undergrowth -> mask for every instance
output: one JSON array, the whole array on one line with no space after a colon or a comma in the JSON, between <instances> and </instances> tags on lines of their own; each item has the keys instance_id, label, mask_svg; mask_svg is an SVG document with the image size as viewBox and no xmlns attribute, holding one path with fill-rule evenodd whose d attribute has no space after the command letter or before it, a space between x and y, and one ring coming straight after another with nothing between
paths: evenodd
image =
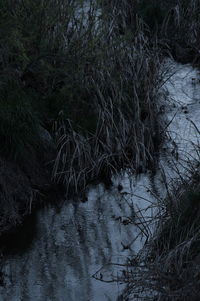
<instances>
[{"instance_id":1,"label":"undergrowth","mask_svg":"<svg viewBox=\"0 0 200 301\"><path fill-rule=\"evenodd\" d=\"M134 30L127 32L124 36L117 33L116 29L119 25L113 10L102 11L101 7L98 3L78 1L35 1L2 1L1 18L6 34L2 36L2 64L3 68L1 85L3 90L8 77L19 86L7 98L16 98L8 103L6 98L2 96L2 109L8 112L9 125L2 119L1 133L6 151L2 152L6 157L15 158L30 146L34 147L37 142L36 136L39 132L39 125L46 128L54 136L57 149L57 153L53 173L54 180L64 182L68 190L77 192L85 187L87 183L97 179L108 183L112 173L128 168L137 173L154 168L154 162L160 145L164 139L163 126L159 113L160 106L157 95L160 86L162 82L159 71L162 60L162 54L159 50L156 37L150 41L147 33L147 28L142 19L136 16L134 20ZM14 129L15 119L19 120L17 125ZM4 134L5 125L7 129Z\"/></svg>"},{"instance_id":2,"label":"undergrowth","mask_svg":"<svg viewBox=\"0 0 200 301\"><path fill-rule=\"evenodd\" d=\"M40 142L41 126L51 132L57 151L52 175L54 180L65 184L66 192L78 193L94 180L109 182L112 174L127 169L136 174L148 170L155 170L160 146L165 138L165 130L159 97L159 89L163 83L160 69L164 55L172 56L183 62L192 62L198 65L200 61L199 49L200 43L200 23L199 19L200 1L171 0L166 2L141 0L135 1L121 0L102 1L48 0L0 0L0 138L2 142L0 152L4 158L19 162L29 155L29 150L41 151ZM199 224L200 213L199 202L199 184L188 184L186 193L175 192L165 205L166 210L160 218L158 230L155 237L150 243L149 253L142 265L136 265L136 275L131 275L130 285L144 289L156 290L159 300L199 300L199 251L200 247ZM199 173L195 173L195 177L199 180Z\"/></svg>"},{"instance_id":3,"label":"undergrowth","mask_svg":"<svg viewBox=\"0 0 200 301\"><path fill-rule=\"evenodd\" d=\"M119 300L125 300L129 298L134 300L134 296L138 296L136 300L182 301L199 300L200 296L200 291L199 287L200 281L200 258L199 254L200 250L200 183L199 160L195 160L191 165L186 178L179 178L177 183L173 183L171 188L167 187L168 192L166 197L163 201L158 203L157 213L153 219L153 223L157 225L154 232L149 237L143 249L135 256L131 262L131 266L124 281L128 284L126 289Z\"/></svg>"},{"instance_id":4,"label":"undergrowth","mask_svg":"<svg viewBox=\"0 0 200 301\"><path fill-rule=\"evenodd\" d=\"M198 13L199 9L199 0L194 0L187 5L185 1L172 1L165 3L158 1L114 1L79 1L72 0L64 1L46 0L28 1L0 0L0 22L1 26L0 39L1 43L0 70L1 79L0 84L1 91L8 90L8 95L1 97L2 116L0 123L0 136L4 144L1 152L3 156L12 160L24 155L30 147L38 149L38 142L41 126L48 130L54 137L57 148L57 153L53 173L54 180L63 182L72 190L77 191L89 182L97 179L107 181L112 173L127 168L135 173L155 169L159 148L165 136L158 93L163 80L159 72L163 57L163 53L168 55L173 54L178 58L177 49L184 55L183 47L187 46L195 52L194 61L198 61L197 51L199 43L198 31L199 27ZM9 81L19 88L12 91L12 87L6 86ZM187 33L189 29L190 38ZM190 51L186 53L187 58Z\"/></svg>"},{"instance_id":5,"label":"undergrowth","mask_svg":"<svg viewBox=\"0 0 200 301\"><path fill-rule=\"evenodd\" d=\"M14 82L9 82L3 84L0 90L1 95L0 102L0 130L1 144L0 153L9 159L13 159L16 161L21 161L25 159L25 157L28 159L30 153L33 149L36 150L40 147L40 139L38 134L40 123L38 118L31 105L30 100L21 88Z\"/></svg>"}]
</instances>

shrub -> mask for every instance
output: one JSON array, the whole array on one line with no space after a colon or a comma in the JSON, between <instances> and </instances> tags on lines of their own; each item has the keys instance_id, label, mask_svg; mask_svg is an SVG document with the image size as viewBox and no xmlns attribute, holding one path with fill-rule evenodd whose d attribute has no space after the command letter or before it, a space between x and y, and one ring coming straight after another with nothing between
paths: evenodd
<instances>
[{"instance_id":1,"label":"shrub","mask_svg":"<svg viewBox=\"0 0 200 301\"><path fill-rule=\"evenodd\" d=\"M15 119L26 121L27 126L22 130L20 125L15 129L17 133L10 133L14 123L10 122L6 137L11 134L12 140L4 138L7 150L9 146L15 154L22 152L23 145L34 145L32 137L36 134L35 126L40 120L49 131L56 124L55 138L57 142L58 153L54 170L55 178L63 181L73 187L83 187L82 182L86 183L90 179L108 175L114 171L128 168L135 172L141 172L155 165L155 155L164 137L162 127L162 123L159 117L159 104L157 96L161 81L159 70L162 59L156 38L149 39L147 25L136 15L130 16L126 0L121 3L119 12L121 22L117 17L117 1L114 8L110 5L100 11L100 4L91 1L86 5L81 1L41 1L6 1L2 0L1 21L4 25L5 33L1 36L2 72L7 75L1 78L4 87L9 77L20 86L15 90L15 96L9 95L2 100L2 108L9 106L9 112L7 119L2 122L2 138L4 129L11 115L15 115ZM91 160L85 159L84 155L89 148ZM80 175L80 165L85 173L84 180ZM119 25L123 24L124 35L120 34ZM126 21L126 17L131 18L131 25ZM15 148L19 145L19 151Z\"/></svg>"},{"instance_id":2,"label":"shrub","mask_svg":"<svg viewBox=\"0 0 200 301\"><path fill-rule=\"evenodd\" d=\"M35 112L33 110L29 98L23 90L17 84L12 82L9 82L1 87L0 106L0 126L1 148L0 152L4 156L10 159L18 160L28 156L28 154L32 148L35 149L39 146L39 121Z\"/></svg>"}]
</instances>

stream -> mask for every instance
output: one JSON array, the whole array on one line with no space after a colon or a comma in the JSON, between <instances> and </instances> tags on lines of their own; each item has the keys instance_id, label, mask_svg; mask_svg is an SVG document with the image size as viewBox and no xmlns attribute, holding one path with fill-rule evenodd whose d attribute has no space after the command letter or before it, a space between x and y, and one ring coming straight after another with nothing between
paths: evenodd
<instances>
[{"instance_id":1,"label":"stream","mask_svg":"<svg viewBox=\"0 0 200 301\"><path fill-rule=\"evenodd\" d=\"M92 186L88 192L88 201L77 203L72 200L67 200L60 210L56 209L51 206L44 208L37 213L34 239L24 253L6 256L2 264L3 278L3 284L0 288L0 301L99 301L116 300L126 286L119 281L125 270L123 265L127 262L127 258L137 254L144 244L147 236L152 234L153 227L143 228L136 226L142 221L150 219L154 216L156 209L156 199L153 192L152 182L148 174L142 175L136 179L127 172L123 175L113 178L113 185L110 190L105 190L104 185ZM170 122L168 128L169 133L171 138L166 143L161 151L159 167L155 180L155 184L163 199L165 195L161 174L164 170L168 182L177 177L178 172L186 173L186 160L195 158L194 144L199 143L198 128L200 129L200 87L198 71L188 65L179 64L171 60L166 60L167 80L162 88L167 94L165 101L165 115Z\"/></svg>"}]
</instances>

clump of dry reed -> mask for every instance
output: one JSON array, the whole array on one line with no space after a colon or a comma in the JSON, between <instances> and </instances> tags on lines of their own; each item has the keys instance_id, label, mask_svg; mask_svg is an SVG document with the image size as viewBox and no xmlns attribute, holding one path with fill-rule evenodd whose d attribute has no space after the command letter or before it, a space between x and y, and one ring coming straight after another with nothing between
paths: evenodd
<instances>
[{"instance_id":1,"label":"clump of dry reed","mask_svg":"<svg viewBox=\"0 0 200 301\"><path fill-rule=\"evenodd\" d=\"M200 281L200 258L199 254L200 248L200 185L199 158L196 161L191 163L190 170L185 178L180 177L176 186L172 189L167 186L167 196L163 203L160 203L160 208L158 208L158 215L154 217L157 221L157 226L155 231L152 236L148 238L147 242L143 249L132 261L132 268L129 268L128 278L124 279L128 286L119 300L134 299L134 296L138 296L136 300L143 300L178 301L182 300L186 301L195 300L199 300L200 296L200 291L199 287Z\"/></svg>"},{"instance_id":2,"label":"clump of dry reed","mask_svg":"<svg viewBox=\"0 0 200 301\"><path fill-rule=\"evenodd\" d=\"M168 5L166 4L168 12L165 18L162 26L161 31L162 36L168 40L168 44L175 59L179 60L184 63L190 62L196 65L198 65L200 61L199 49L200 43L200 39L198 33L200 29L200 22L199 18L200 10L200 1L196 0L188 1L180 0L178 1L173 1Z\"/></svg>"},{"instance_id":3,"label":"clump of dry reed","mask_svg":"<svg viewBox=\"0 0 200 301\"><path fill-rule=\"evenodd\" d=\"M85 187L88 182L98 179L108 182L112 173L129 168L135 173L143 171L154 166L159 146L164 137L163 126L160 116L160 108L158 93L162 80L159 72L162 59L156 40L150 42L145 33L145 26L140 18L135 18L135 30L130 34L121 35L116 34L117 20L110 10L108 19L105 13L99 13L98 18L93 6L88 12L88 19L84 19L84 24L80 23L77 30L76 26L72 26L73 38L71 42L74 46L75 54L79 63L79 69L74 65L75 74L71 74L71 77L76 78L76 89L80 92L74 107L76 118L65 118L64 113L55 124L55 137L58 151L53 173L54 179L65 182L68 190L72 188L77 192ZM84 125L89 118L92 122L89 127ZM80 35L80 25L82 30Z\"/></svg>"},{"instance_id":4,"label":"clump of dry reed","mask_svg":"<svg viewBox=\"0 0 200 301\"><path fill-rule=\"evenodd\" d=\"M102 0L103 6L105 10L111 7L114 12L119 24L118 31L120 33L124 33L127 27L130 29L135 29L135 17L139 16L148 27L147 31L150 36L157 34L159 38L159 45L167 55L171 54L175 59L185 63L189 62L199 66L200 62L199 48L200 46L200 38L198 33L200 30L200 22L199 18L200 10L200 1L198 0L187 1L183 0L160 1L148 0L139 0L133 1L125 0L119 1L113 0L109 1L109 4Z\"/></svg>"}]
</instances>

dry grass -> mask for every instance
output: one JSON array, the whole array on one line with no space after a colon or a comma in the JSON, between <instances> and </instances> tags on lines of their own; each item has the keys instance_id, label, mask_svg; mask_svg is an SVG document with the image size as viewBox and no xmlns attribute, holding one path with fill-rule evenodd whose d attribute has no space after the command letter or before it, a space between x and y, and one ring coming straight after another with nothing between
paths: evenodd
<instances>
[{"instance_id":1,"label":"dry grass","mask_svg":"<svg viewBox=\"0 0 200 301\"><path fill-rule=\"evenodd\" d=\"M129 267L129 278L123 280L129 284L119 300L126 300L126 298L132 298L137 295L139 300L181 301L200 300L200 258L199 254L200 250L200 192L199 159L195 162L190 162L191 166L186 178L181 177L178 182L171 187L165 187L168 192L165 201L158 204L158 214L154 217L157 224L156 230L153 235L149 236L143 250L132 260L132 268Z\"/></svg>"},{"instance_id":2,"label":"dry grass","mask_svg":"<svg viewBox=\"0 0 200 301\"><path fill-rule=\"evenodd\" d=\"M158 149L164 138L166 128L163 124L158 93L163 77L159 74L163 51L169 55L171 50L175 57L181 60L189 60L190 53L194 51L199 44L198 37L194 35L198 29L199 23L196 12L199 8L198 0L186 5L184 1L172 2L166 4L141 1L132 2L125 0L121 1L110 1L108 5L105 1L97 1L97 7L93 2L88 3L88 8L87 18L82 17L68 22L71 26L72 37L66 45L66 52L71 59L70 76L73 80L73 85L80 95L75 97L69 110L73 111L73 105L75 109L74 115L69 115L56 124L56 137L58 153L53 174L54 178L65 183L77 192L80 186L84 189L88 182L98 179L105 182L109 181L110 175L114 172L127 168L136 174L155 167L158 153ZM156 14L158 10L162 12L162 21L159 17L154 24L148 24L147 13ZM190 43L191 47L184 53L183 48ZM187 36L187 31L192 31L192 38ZM196 54L194 59L198 61ZM179 47L180 53L176 52Z\"/></svg>"},{"instance_id":3,"label":"dry grass","mask_svg":"<svg viewBox=\"0 0 200 301\"><path fill-rule=\"evenodd\" d=\"M163 126L160 116L160 105L158 99L158 91L162 81L159 71L162 58L156 39L150 42L144 32L143 20L135 19L136 31L130 36L120 36L116 34L116 18L109 13L109 22L104 22L106 15L100 17L97 28L95 18L92 14L89 22L84 24L82 35L78 35L78 42L75 33L73 43L79 42L80 49L76 49L76 55L81 57L81 72L76 74L78 79L77 84L84 88L87 98L82 100L83 107L78 117L86 120L92 116L94 123L89 129L82 126L76 126L81 123L77 118L75 123L73 119L62 117L55 125L55 135L57 143L58 154L55 163L53 175L57 180L65 182L68 187L75 188L76 193L80 187L84 189L87 183L95 179L107 181L113 172L128 168L135 173L144 171L154 166L159 146L164 137ZM86 44L89 48L89 56L88 56ZM79 94L81 100L83 88ZM74 26L73 31L77 32Z\"/></svg>"}]
</instances>

